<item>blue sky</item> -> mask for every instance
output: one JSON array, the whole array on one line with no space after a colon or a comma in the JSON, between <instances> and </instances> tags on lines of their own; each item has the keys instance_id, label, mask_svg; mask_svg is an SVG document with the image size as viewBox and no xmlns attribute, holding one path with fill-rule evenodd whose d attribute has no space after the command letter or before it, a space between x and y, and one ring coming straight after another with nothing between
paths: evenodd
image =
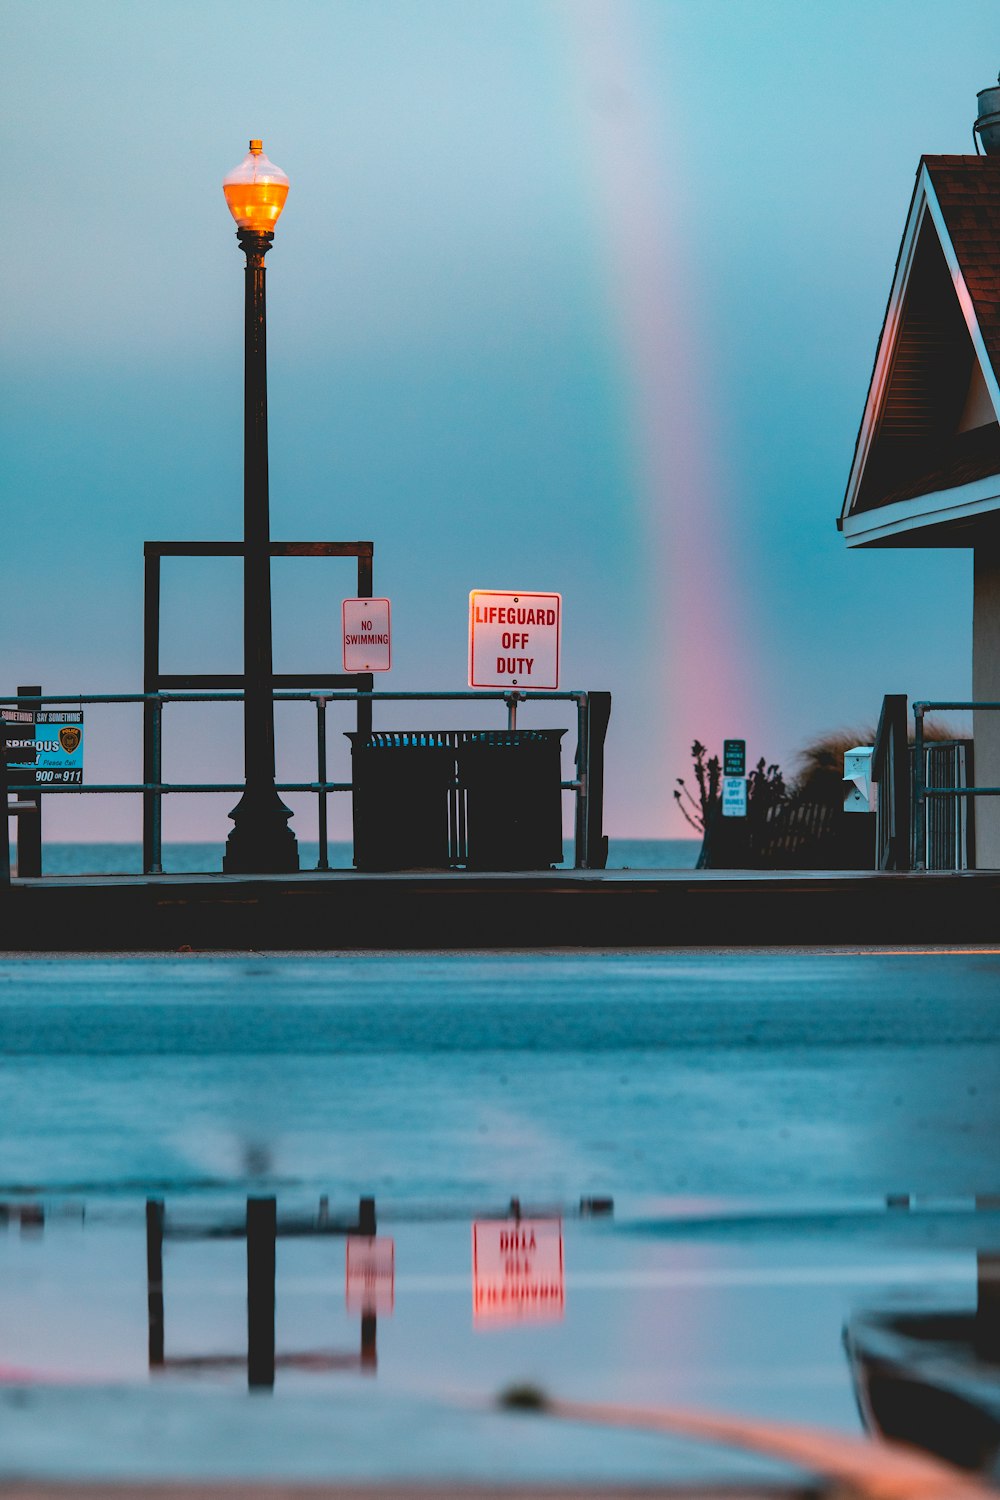
<instances>
[{"instance_id":1,"label":"blue sky","mask_svg":"<svg viewBox=\"0 0 1000 1500\"><path fill-rule=\"evenodd\" d=\"M373 538L377 591L393 598L394 689L463 689L469 588L560 590L564 596L564 686L612 689L607 823L619 835L680 833L669 795L694 736L746 735L750 754L793 764L795 749L819 730L874 720L886 690L942 698L970 692L971 558L961 551L846 553L835 527L918 155L970 150L976 96L1000 65L1000 13L992 0L827 0L366 0L212 3L10 0L5 5L4 149L16 190L7 227L3 431L6 497L0 614L5 690L34 679L53 691L130 691L141 687L141 557L145 538L238 538L241 528L242 264L219 184L257 134L292 186L268 266L272 532L276 538ZM239 670L239 569L207 562L178 566L165 578L165 665ZM283 670L337 670L339 600L354 589L347 564L275 565L276 664ZM239 778L241 741L233 714L171 712L167 774ZM88 719L88 775L99 780L139 777L135 715ZM138 808L65 799L48 821L49 835L133 837ZM227 800L172 805L167 834L222 839ZM281 716L281 774L310 774L310 722Z\"/></svg>"}]
</instances>

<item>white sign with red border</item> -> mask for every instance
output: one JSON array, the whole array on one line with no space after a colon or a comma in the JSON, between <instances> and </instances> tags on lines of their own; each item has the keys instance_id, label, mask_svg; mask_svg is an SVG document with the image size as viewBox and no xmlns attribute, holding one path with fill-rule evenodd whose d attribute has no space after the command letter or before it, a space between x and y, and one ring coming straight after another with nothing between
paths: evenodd
<instances>
[{"instance_id":1,"label":"white sign with red border","mask_svg":"<svg viewBox=\"0 0 1000 1500\"><path fill-rule=\"evenodd\" d=\"M353 598L342 601L343 666L345 673L359 673L389 671L391 667L391 614L390 601L385 598Z\"/></svg>"},{"instance_id":2,"label":"white sign with red border","mask_svg":"<svg viewBox=\"0 0 1000 1500\"><path fill-rule=\"evenodd\" d=\"M470 594L469 625L469 686L475 688L514 688L520 690L557 690L559 685L562 595L474 590Z\"/></svg>"},{"instance_id":3,"label":"white sign with red border","mask_svg":"<svg viewBox=\"0 0 1000 1500\"><path fill-rule=\"evenodd\" d=\"M394 1239L385 1237L348 1236L346 1246L346 1303L349 1313L391 1314L394 1306Z\"/></svg>"},{"instance_id":4,"label":"white sign with red border","mask_svg":"<svg viewBox=\"0 0 1000 1500\"><path fill-rule=\"evenodd\" d=\"M473 1223L473 1313L475 1323L556 1320L564 1315L565 1296L562 1222L558 1219L508 1219L477 1221Z\"/></svg>"}]
</instances>

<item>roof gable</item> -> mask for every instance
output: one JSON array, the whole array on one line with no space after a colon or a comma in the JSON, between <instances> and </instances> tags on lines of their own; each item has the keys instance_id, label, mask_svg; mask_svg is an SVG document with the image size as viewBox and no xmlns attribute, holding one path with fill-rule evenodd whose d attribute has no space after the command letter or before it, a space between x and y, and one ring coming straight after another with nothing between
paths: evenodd
<instances>
[{"instance_id":1,"label":"roof gable","mask_svg":"<svg viewBox=\"0 0 1000 1500\"><path fill-rule=\"evenodd\" d=\"M1000 374L1000 158L993 156L927 156L922 162L934 189L934 199L947 240L951 245L995 381Z\"/></svg>"},{"instance_id":2,"label":"roof gable","mask_svg":"<svg viewBox=\"0 0 1000 1500\"><path fill-rule=\"evenodd\" d=\"M922 496L939 495L1000 475L1000 301L1000 158L924 157L921 162L895 272L840 522L851 541L864 514ZM881 544L886 545L884 525L880 527Z\"/></svg>"}]
</instances>

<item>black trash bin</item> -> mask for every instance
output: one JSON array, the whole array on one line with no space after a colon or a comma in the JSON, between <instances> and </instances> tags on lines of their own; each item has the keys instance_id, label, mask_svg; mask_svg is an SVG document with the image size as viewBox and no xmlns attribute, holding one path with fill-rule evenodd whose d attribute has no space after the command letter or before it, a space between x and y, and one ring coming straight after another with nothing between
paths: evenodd
<instances>
[{"instance_id":1,"label":"black trash bin","mask_svg":"<svg viewBox=\"0 0 1000 1500\"><path fill-rule=\"evenodd\" d=\"M562 861L561 739L566 730L523 730L464 732L458 747L458 778L465 800L468 869L511 870L546 868Z\"/></svg>"},{"instance_id":2,"label":"black trash bin","mask_svg":"<svg viewBox=\"0 0 1000 1500\"><path fill-rule=\"evenodd\" d=\"M352 746L354 864L360 871L418 868L446 868L450 865L449 804L454 795L456 762L455 733L450 731L384 731L347 734Z\"/></svg>"}]
</instances>

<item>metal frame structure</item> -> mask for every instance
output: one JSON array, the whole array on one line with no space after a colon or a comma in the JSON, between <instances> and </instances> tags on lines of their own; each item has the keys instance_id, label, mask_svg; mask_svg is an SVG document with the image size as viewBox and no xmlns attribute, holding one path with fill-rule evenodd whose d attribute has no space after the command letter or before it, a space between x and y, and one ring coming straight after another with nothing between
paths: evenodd
<instances>
[{"instance_id":1,"label":"metal frame structure","mask_svg":"<svg viewBox=\"0 0 1000 1500\"><path fill-rule=\"evenodd\" d=\"M313 702L317 712L317 777L314 782L278 783L277 792L311 793L318 797L319 871L329 871L327 815L329 795L354 791L352 782L330 782L327 776L327 707L332 704L355 704L360 729L370 729L372 706L374 702L504 702L510 725L515 718L518 704L559 701L575 703L577 714L576 778L560 782L561 788L575 793L574 868L605 868L608 844L602 828L604 740L610 715L610 692L564 691L539 692L467 691L444 692L362 691L334 688L328 691L274 691L274 702ZM78 704L142 704L144 716L143 782L45 787L44 795L138 794L143 796L143 874L162 874L162 799L164 795L242 792L242 783L164 783L162 779L162 721L164 705L174 702L198 703L243 702L243 691L156 691L137 694L51 694L0 698L0 707ZM10 882L7 817L0 817L0 882ZM0 797L5 806L7 793L6 768L0 756Z\"/></svg>"},{"instance_id":2,"label":"metal frame structure","mask_svg":"<svg viewBox=\"0 0 1000 1500\"><path fill-rule=\"evenodd\" d=\"M242 542L147 541L144 545L143 677L144 695L156 695L166 690L238 690L242 696L245 689L244 674L202 673L164 674L160 668L160 628L161 558L166 557L244 558L247 550ZM371 598L373 590L373 543L369 541L345 542L270 542L270 557L352 557L357 559L357 598ZM272 689L336 688L370 693L374 684L372 674L272 674ZM150 860L160 816L159 793L147 792L143 800L143 873L159 873L159 862ZM155 728L153 705L149 704L144 712L143 741L143 779L146 784L160 780L153 770ZM359 733L371 731L371 701L358 698L357 725Z\"/></svg>"},{"instance_id":3,"label":"metal frame structure","mask_svg":"<svg viewBox=\"0 0 1000 1500\"><path fill-rule=\"evenodd\" d=\"M148 1365L151 1373L226 1370L246 1366L250 1389L272 1389L277 1368L291 1368L314 1373L351 1370L373 1373L377 1367L377 1315L373 1309L361 1313L361 1340L359 1353L325 1349L275 1354L276 1238L285 1235L307 1235L373 1238L376 1234L375 1198L361 1197L357 1221L331 1220L323 1217L323 1203L315 1221L278 1219L275 1197L247 1197L246 1214L243 1224L215 1223L204 1226L176 1226L167 1219L162 1199L146 1199L146 1244L148 1328ZM187 1241L245 1237L247 1244L247 1355L228 1353L169 1357L165 1352L163 1243L168 1236Z\"/></svg>"}]
</instances>

